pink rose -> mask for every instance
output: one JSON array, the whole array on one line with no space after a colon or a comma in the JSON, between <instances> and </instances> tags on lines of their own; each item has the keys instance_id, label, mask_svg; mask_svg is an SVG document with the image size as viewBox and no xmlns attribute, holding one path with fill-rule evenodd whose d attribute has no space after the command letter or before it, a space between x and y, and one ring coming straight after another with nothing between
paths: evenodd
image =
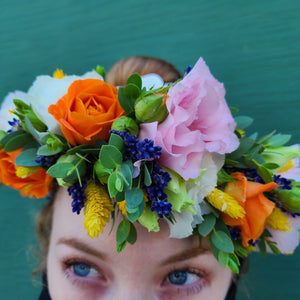
<instances>
[{"instance_id":1,"label":"pink rose","mask_svg":"<svg viewBox=\"0 0 300 300\"><path fill-rule=\"evenodd\" d=\"M223 154L232 152L238 147L239 143L238 139L234 132L236 124L226 103L224 86L214 78L204 61L201 57L192 70L185 78L170 89L168 94L169 96L166 103L169 114L165 120L160 124L155 123L149 124L143 124L140 137L153 137L155 144L162 146L162 155L159 162L163 165L174 170L182 176L185 180L197 178L201 172L200 163L204 155L210 155L210 153L216 153Z\"/></svg>"}]
</instances>

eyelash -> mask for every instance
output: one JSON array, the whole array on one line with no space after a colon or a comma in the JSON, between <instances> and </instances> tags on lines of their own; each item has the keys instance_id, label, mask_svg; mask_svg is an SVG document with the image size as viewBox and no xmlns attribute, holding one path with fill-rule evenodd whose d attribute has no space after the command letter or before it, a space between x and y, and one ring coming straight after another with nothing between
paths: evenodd
<instances>
[{"instance_id":1,"label":"eyelash","mask_svg":"<svg viewBox=\"0 0 300 300\"><path fill-rule=\"evenodd\" d=\"M186 267L180 268L176 267L172 267L166 274L163 281L161 285L164 288L166 288L166 292L179 295L183 295L187 296L195 294L200 293L205 286L207 282L207 274L204 272L194 268ZM103 274L101 270L94 264L85 259L79 258L72 258L68 259L63 259L63 270L64 274L71 282L74 286L78 286L82 288L92 285L99 286L99 281L105 283L107 279L101 274ZM196 282L180 286L169 282L168 276L175 271L187 272L187 273L196 275L200 278ZM81 277L75 274L71 267L81 263L86 264L93 268L99 273L99 277Z\"/></svg>"},{"instance_id":2,"label":"eyelash","mask_svg":"<svg viewBox=\"0 0 300 300\"><path fill-rule=\"evenodd\" d=\"M175 292L180 295L184 295L187 296L199 293L205 286L207 283L207 274L205 274L205 272L192 268L188 267L179 268L177 267L173 267L168 271L162 284L163 288L165 285L166 287L170 286L170 289L173 290L173 294ZM196 275L200 278L195 282L190 284L180 286L178 285L173 284L169 281L168 277L171 273L176 271L187 272L187 273Z\"/></svg>"},{"instance_id":3,"label":"eyelash","mask_svg":"<svg viewBox=\"0 0 300 300\"><path fill-rule=\"evenodd\" d=\"M73 285L81 287L86 287L84 286L96 284L99 285L99 281L103 281L103 284L106 280L107 279L103 276L101 271L97 266L85 259L79 258L73 258L69 259L64 259L63 262L63 271L65 276L70 280ZM78 264L82 264L81 263L88 265L95 269L99 274L99 276L95 277L81 277L75 274L71 267L73 267Z\"/></svg>"}]
</instances>

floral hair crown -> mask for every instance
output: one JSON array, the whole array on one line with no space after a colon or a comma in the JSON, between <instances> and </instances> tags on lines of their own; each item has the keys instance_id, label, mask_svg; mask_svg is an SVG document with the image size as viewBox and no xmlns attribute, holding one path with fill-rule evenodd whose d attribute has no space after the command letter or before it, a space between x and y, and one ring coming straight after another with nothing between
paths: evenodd
<instances>
[{"instance_id":1,"label":"floral hair crown","mask_svg":"<svg viewBox=\"0 0 300 300\"><path fill-rule=\"evenodd\" d=\"M169 224L171 237L183 238L193 234L207 238L213 253L223 267L228 266L238 274L240 259L246 257L255 247L264 254L268 251L287 254L292 253L299 243L300 214L299 146L284 146L291 136L272 133L259 139L256 133L246 136L244 129L252 123L251 117L236 116L237 110L227 108L224 86L213 77L201 57L192 70L174 83L166 85L159 76L154 74L141 77L137 74L130 76L125 87L118 88L103 81L103 71L101 67L80 77L64 75L59 69L52 76L38 76L27 93L17 92L9 94L4 101L1 111L0 152L0 180L3 184L19 190L23 196L41 198L50 194L55 179L59 186L67 187L72 200L73 213L84 213L84 226L91 237L97 237L108 221L118 213L123 214L116 233L117 251L121 251L127 243L135 243L137 236L134 223L138 222L150 231L160 231L158 219L165 219ZM9 127L5 129L7 120Z\"/></svg>"}]
</instances>

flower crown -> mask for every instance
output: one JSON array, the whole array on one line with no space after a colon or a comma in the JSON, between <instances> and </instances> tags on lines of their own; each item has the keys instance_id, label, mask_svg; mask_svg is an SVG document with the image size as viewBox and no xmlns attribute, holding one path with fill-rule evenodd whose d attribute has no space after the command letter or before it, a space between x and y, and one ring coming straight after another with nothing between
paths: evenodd
<instances>
[{"instance_id":1,"label":"flower crown","mask_svg":"<svg viewBox=\"0 0 300 300\"><path fill-rule=\"evenodd\" d=\"M239 271L239 259L246 257L255 247L264 254L268 251L287 254L292 253L299 243L300 214L299 146L284 146L291 136L273 133L259 138L256 133L246 136L244 129L252 123L251 117L236 116L237 110L227 108L224 86L213 77L201 57L194 67L175 83L165 84L158 75L152 74L140 77L137 73L130 76L125 87L118 88L103 81L104 70L100 67L82 76L67 76L58 70L51 76L38 76L27 93L17 92L9 94L2 105L0 130L0 182L20 191L22 196L41 198L50 194L55 180L59 185L67 188L72 200L73 213L84 213L84 225L90 237L97 237L107 223L119 213L123 217L116 230L117 251L121 251L127 243L135 243L137 236L134 223L138 222L150 231L160 231L158 219L164 219L169 223L171 237L180 238L196 235L207 238L213 253L223 267L228 266L235 272Z\"/></svg>"}]
</instances>

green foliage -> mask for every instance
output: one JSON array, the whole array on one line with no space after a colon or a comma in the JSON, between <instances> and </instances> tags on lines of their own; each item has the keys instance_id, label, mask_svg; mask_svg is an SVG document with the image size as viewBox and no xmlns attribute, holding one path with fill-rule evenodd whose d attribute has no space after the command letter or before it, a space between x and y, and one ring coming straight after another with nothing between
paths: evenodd
<instances>
[{"instance_id":1,"label":"green foliage","mask_svg":"<svg viewBox=\"0 0 300 300\"><path fill-rule=\"evenodd\" d=\"M4 151L7 152L15 151L16 150L22 148L28 143L32 141L33 141L32 136L24 131L23 130L19 130L19 131L12 132L8 134L2 138L1 143L4 147Z\"/></svg>"},{"instance_id":2,"label":"green foliage","mask_svg":"<svg viewBox=\"0 0 300 300\"><path fill-rule=\"evenodd\" d=\"M231 253L235 250L234 249L233 243L230 237L225 232L221 231L213 231L211 235L211 240L215 247L220 250L227 253Z\"/></svg>"},{"instance_id":3,"label":"green foliage","mask_svg":"<svg viewBox=\"0 0 300 300\"><path fill-rule=\"evenodd\" d=\"M224 169L221 169L217 174L217 184L220 185L221 185L228 182L235 181L235 179L230 176Z\"/></svg>"},{"instance_id":4,"label":"green foliage","mask_svg":"<svg viewBox=\"0 0 300 300\"><path fill-rule=\"evenodd\" d=\"M30 148L30 149L23 151L18 155L15 161L16 165L18 166L31 167L35 166L39 166L39 164L35 161L38 157L36 153L37 153L37 149L35 148Z\"/></svg>"},{"instance_id":5,"label":"green foliage","mask_svg":"<svg viewBox=\"0 0 300 300\"><path fill-rule=\"evenodd\" d=\"M125 247L127 243L128 242L133 245L136 241L137 237L137 233L135 228L133 224L129 221L125 219L119 224L116 234L117 248L117 252L121 252Z\"/></svg>"},{"instance_id":6,"label":"green foliage","mask_svg":"<svg viewBox=\"0 0 300 300\"><path fill-rule=\"evenodd\" d=\"M245 116L239 116L235 117L235 120L237 124L237 129L242 129L242 130L248 127L253 123L253 119L251 117Z\"/></svg>"},{"instance_id":7,"label":"green foliage","mask_svg":"<svg viewBox=\"0 0 300 300\"><path fill-rule=\"evenodd\" d=\"M122 154L118 148L112 145L103 145L100 152L100 161L103 166L109 169L113 169L120 165L122 163L123 159L123 158Z\"/></svg>"},{"instance_id":8,"label":"green foliage","mask_svg":"<svg viewBox=\"0 0 300 300\"><path fill-rule=\"evenodd\" d=\"M52 166L48 169L47 174L53 177L59 178L63 178L69 176L72 172L74 170L74 166L72 163L68 162L60 162L62 163L57 163Z\"/></svg>"},{"instance_id":9,"label":"green foliage","mask_svg":"<svg viewBox=\"0 0 300 300\"><path fill-rule=\"evenodd\" d=\"M139 206L144 200L144 195L142 189L138 188L133 188L133 189L126 191L125 194L126 206L130 208L134 208Z\"/></svg>"},{"instance_id":10,"label":"green foliage","mask_svg":"<svg viewBox=\"0 0 300 300\"><path fill-rule=\"evenodd\" d=\"M216 218L214 214L211 214L207 215L203 215L204 220L198 226L198 231L201 236L207 236L212 230L213 229L216 222Z\"/></svg>"},{"instance_id":11,"label":"green foliage","mask_svg":"<svg viewBox=\"0 0 300 300\"><path fill-rule=\"evenodd\" d=\"M106 73L105 68L100 65L97 65L96 68L96 72L104 78L105 78Z\"/></svg>"}]
</instances>

